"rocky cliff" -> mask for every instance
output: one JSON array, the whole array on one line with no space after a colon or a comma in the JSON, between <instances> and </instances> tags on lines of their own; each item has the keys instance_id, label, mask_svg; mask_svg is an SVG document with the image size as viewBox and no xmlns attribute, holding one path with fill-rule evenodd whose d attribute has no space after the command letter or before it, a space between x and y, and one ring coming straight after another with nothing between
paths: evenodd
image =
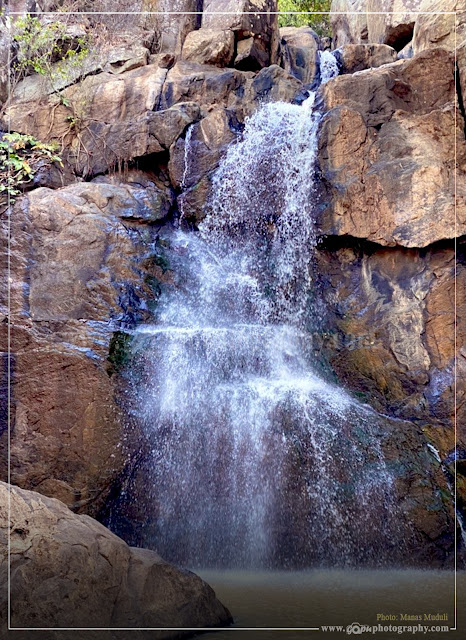
<instances>
[{"instance_id":1,"label":"rocky cliff","mask_svg":"<svg viewBox=\"0 0 466 640\"><path fill-rule=\"evenodd\" d=\"M162 290L171 286L173 275L165 259L159 231L176 219L195 227L203 218L212 190L212 176L228 146L240 136L246 118L270 101L302 102L319 76L321 41L309 28L279 30L272 0L244 0L236 14L216 15L230 10L232 2L208 0L199 16L153 21L97 24L113 37L94 40L92 53L58 79L32 73L19 80L4 107L3 127L59 145L63 166L37 172L12 208L1 211L4 234L3 265L10 268L10 300L5 290L1 301L3 372L1 391L6 397L8 327L11 334L11 482L59 499L78 512L102 516L122 485L132 477L149 445L128 412L125 378L120 374L128 360L132 329L148 320ZM339 381L383 413L412 422L441 454L442 484L453 480L455 416L461 449L458 482L460 506L465 497L464 462L464 372L466 368L464 305L465 162L464 81L466 62L461 45L454 67L454 16L417 16L416 10L434 11L439 2L383 2L384 10L402 12L386 17L366 15L374 3L333 0L333 11L357 11L361 14L332 14L333 38L342 74L320 89L321 108L325 113L319 135L317 223L316 280L327 310L315 342ZM66 26L92 35L97 30L92 18L83 16ZM447 517L430 537L438 541L451 534ZM1 426L2 468L6 472L6 412ZM179 11L197 11L199 2L179 2ZM456 13L457 33L464 32L464 15ZM451 0L449 10L461 8Z\"/></svg>"}]
</instances>

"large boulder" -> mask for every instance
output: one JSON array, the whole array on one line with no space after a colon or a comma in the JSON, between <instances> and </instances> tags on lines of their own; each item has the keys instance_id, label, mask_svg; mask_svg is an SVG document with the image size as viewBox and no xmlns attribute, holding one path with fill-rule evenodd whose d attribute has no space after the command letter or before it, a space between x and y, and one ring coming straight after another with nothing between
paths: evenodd
<instances>
[{"instance_id":1,"label":"large boulder","mask_svg":"<svg viewBox=\"0 0 466 640\"><path fill-rule=\"evenodd\" d=\"M235 41L233 31L227 30L199 29L188 34L183 46L182 55L183 59L201 64L213 64L221 67L228 66L231 62L233 58L235 45Z\"/></svg>"},{"instance_id":2,"label":"large boulder","mask_svg":"<svg viewBox=\"0 0 466 640\"><path fill-rule=\"evenodd\" d=\"M8 598L8 563L11 571L11 627L113 628L202 627L227 626L231 621L230 614L217 599L213 590L196 575L176 568L165 562L153 551L128 547L126 543L92 518L74 514L61 502L0 482L0 622L2 633L6 630ZM18 630L13 635L21 640L30 637L30 632ZM166 631L163 638L180 638L179 631ZM103 632L98 637L119 639L123 635ZM82 632L68 632L67 638L83 638ZM11 560L8 555L8 537L10 537Z\"/></svg>"},{"instance_id":3,"label":"large boulder","mask_svg":"<svg viewBox=\"0 0 466 640\"><path fill-rule=\"evenodd\" d=\"M320 164L324 180L330 188L329 204L320 219L321 229L325 234L354 236L389 246L422 247L466 232L466 215L464 173L459 172L457 180L457 217L455 226L455 135L457 142L457 160L460 167L465 167L466 159L462 117L455 105L454 59L448 52L437 49L424 52L410 60L399 61L379 68L336 78L325 85L323 94L329 110L322 125L320 147Z\"/></svg>"},{"instance_id":4,"label":"large boulder","mask_svg":"<svg viewBox=\"0 0 466 640\"><path fill-rule=\"evenodd\" d=\"M238 63L243 63L241 68L248 70L254 70L276 63L278 59L279 38L278 29L277 0L227 0L205 0L203 8L202 27L208 29L226 29L234 32L237 45L241 48L248 48L250 52L249 67L245 65L244 51L240 52ZM249 43L239 45L240 41L248 39Z\"/></svg>"},{"instance_id":5,"label":"large boulder","mask_svg":"<svg viewBox=\"0 0 466 640\"><path fill-rule=\"evenodd\" d=\"M367 7L367 0L332 0L330 15L330 22L333 39L333 47L338 48L346 44L355 44L368 43L368 33L366 9Z\"/></svg>"},{"instance_id":6,"label":"large boulder","mask_svg":"<svg viewBox=\"0 0 466 640\"><path fill-rule=\"evenodd\" d=\"M346 44L333 52L334 57L336 58L339 64L340 74L344 74L353 73L367 69L376 68L385 64L389 64L396 61L397 55L395 50L387 45L359 44Z\"/></svg>"},{"instance_id":7,"label":"large boulder","mask_svg":"<svg viewBox=\"0 0 466 640\"><path fill-rule=\"evenodd\" d=\"M316 33L309 27L285 27L280 29L281 49L281 66L287 71L296 77L304 84L312 84L317 74L318 68L318 62L317 58L320 47L320 40Z\"/></svg>"},{"instance_id":8,"label":"large boulder","mask_svg":"<svg viewBox=\"0 0 466 640\"><path fill-rule=\"evenodd\" d=\"M463 101L466 94L466 8L463 3L458 0L422 0L420 10L428 13L419 16L416 23L413 40L413 52L417 53L433 47L439 47L454 52L456 48L456 56L459 75L459 87L461 91L459 95ZM456 12L456 15L445 13L447 12Z\"/></svg>"},{"instance_id":9,"label":"large boulder","mask_svg":"<svg viewBox=\"0 0 466 640\"><path fill-rule=\"evenodd\" d=\"M180 55L185 40L188 34L198 28L201 21L202 1L198 0L177 0L176 7L173 4L173 0L152 0L153 11L159 12L155 21L155 27L158 35L159 43L159 51L172 53Z\"/></svg>"},{"instance_id":10,"label":"large boulder","mask_svg":"<svg viewBox=\"0 0 466 640\"><path fill-rule=\"evenodd\" d=\"M95 514L103 505L109 493L131 466L134 452L144 444L121 409L118 399L120 393L118 372L125 360L130 337L124 330L149 317L149 308L158 299L157 283L163 279L162 269L152 261L157 234L152 224L168 215L173 199L171 188L155 176L129 172L128 184L80 183L57 190L40 188L18 201L11 216L11 279L9 309L5 290L0 301L2 318L9 314L11 329L11 480L18 485L60 498L72 508ZM6 430L1 435L2 454L1 473L6 474ZM4 321L0 349L6 358L8 335ZM2 245L2 264L6 270L7 242ZM3 240L8 232L6 220L2 220Z\"/></svg>"},{"instance_id":11,"label":"large boulder","mask_svg":"<svg viewBox=\"0 0 466 640\"><path fill-rule=\"evenodd\" d=\"M369 43L390 45L398 51L404 48L405 45L411 41L415 23L419 9L419 0L367 0L367 16L368 38Z\"/></svg>"},{"instance_id":12,"label":"large boulder","mask_svg":"<svg viewBox=\"0 0 466 640\"><path fill-rule=\"evenodd\" d=\"M250 115L265 102L272 101L281 101L292 102L302 88L302 83L276 64L263 69L259 73L245 72L234 69L221 69L208 65L204 65L183 61L179 61L168 73L160 100L160 108L164 109L186 100L197 102L201 107L201 112L205 114L213 107L223 106L234 110L239 120L244 120L245 116Z\"/></svg>"},{"instance_id":13,"label":"large boulder","mask_svg":"<svg viewBox=\"0 0 466 640\"><path fill-rule=\"evenodd\" d=\"M133 158L160 152L168 148L187 126L199 117L199 107L195 104L179 105L168 111L160 110L160 102L168 70L155 63L116 75L110 71L86 77L83 81L64 90L63 94L64 100L58 101L52 95L45 101L33 99L14 99L6 112L12 130L31 135L42 141L54 139L61 142L65 148L63 157L78 175L92 175L103 172Z\"/></svg>"},{"instance_id":14,"label":"large boulder","mask_svg":"<svg viewBox=\"0 0 466 640\"><path fill-rule=\"evenodd\" d=\"M424 14L418 16L414 30L413 45L414 54L424 50L435 47L440 47L454 52L455 46L461 47L466 36L466 9L462 0L422 0L419 9ZM456 16L451 13L447 12L456 12ZM456 31L456 42L455 39L455 29Z\"/></svg>"}]
</instances>

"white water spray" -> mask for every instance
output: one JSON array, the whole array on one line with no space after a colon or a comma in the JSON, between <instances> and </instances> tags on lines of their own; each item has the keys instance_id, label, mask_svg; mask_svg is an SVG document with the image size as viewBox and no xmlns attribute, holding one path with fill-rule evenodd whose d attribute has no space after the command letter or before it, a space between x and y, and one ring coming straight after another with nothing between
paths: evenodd
<instances>
[{"instance_id":1,"label":"white water spray","mask_svg":"<svg viewBox=\"0 0 466 640\"><path fill-rule=\"evenodd\" d=\"M365 553L372 553L383 538L390 535L392 481L383 459L375 415L317 374L309 324L316 301L312 278L312 259L315 242L313 201L317 132L320 119L312 96L301 106L278 103L266 105L247 121L241 140L231 146L216 174L208 214L198 233L178 230L166 238L168 259L177 279L176 286L161 299L156 325L140 329L138 397L145 426L153 437L153 494L156 516L155 545L166 558L192 566L303 566L314 563L357 561Z\"/></svg>"}]
</instances>

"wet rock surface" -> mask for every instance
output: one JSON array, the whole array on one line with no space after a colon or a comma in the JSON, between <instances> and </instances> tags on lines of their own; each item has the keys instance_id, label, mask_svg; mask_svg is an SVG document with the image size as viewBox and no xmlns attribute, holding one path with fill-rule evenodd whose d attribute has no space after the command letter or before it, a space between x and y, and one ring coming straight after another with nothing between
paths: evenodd
<instances>
[{"instance_id":1,"label":"wet rock surface","mask_svg":"<svg viewBox=\"0 0 466 640\"><path fill-rule=\"evenodd\" d=\"M116 387L109 358L118 360L113 336L120 326L130 326L148 315L148 308L157 295L151 284L156 283L159 269L151 260L156 234L151 224L168 214L172 201L171 189L158 179L131 173L127 184L81 183L58 190L37 189L17 203L11 221L11 294L9 311L5 291L2 301L2 318L9 312L11 331L12 406L13 410L11 444L12 480L24 487L35 488L47 494L57 495L71 507L95 513L105 500L111 487L131 460L125 441L132 440L130 424L119 411ZM2 351L7 352L7 325L3 322ZM6 452L4 448L2 458L2 472L6 473ZM2 432L2 443L6 449L6 431Z\"/></svg>"}]
</instances>

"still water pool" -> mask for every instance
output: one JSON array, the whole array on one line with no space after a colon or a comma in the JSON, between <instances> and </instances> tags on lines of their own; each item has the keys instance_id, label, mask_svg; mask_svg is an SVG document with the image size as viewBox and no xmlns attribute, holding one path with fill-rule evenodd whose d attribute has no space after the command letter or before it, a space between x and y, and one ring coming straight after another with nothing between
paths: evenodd
<instances>
[{"instance_id":1,"label":"still water pool","mask_svg":"<svg viewBox=\"0 0 466 640\"><path fill-rule=\"evenodd\" d=\"M455 577L452 571L391 570L379 571L318 570L301 572L246 572L197 570L196 572L212 586L220 600L230 609L235 621L232 628L208 634L212 639L295 640L360 635L382 639L402 637L445 638L466 638L466 572L457 572L457 631L450 630L455 626ZM394 630L360 633L357 625L349 635L345 628L353 623L375 627L379 626L448 626L448 631L434 630L413 632L406 630L402 633ZM323 631L322 626L343 626L343 631ZM295 627L312 627L316 630L296 630ZM444 617L438 620L424 618L429 615ZM401 616L412 616L408 621ZM269 629L280 626L280 631Z\"/></svg>"}]
</instances>

